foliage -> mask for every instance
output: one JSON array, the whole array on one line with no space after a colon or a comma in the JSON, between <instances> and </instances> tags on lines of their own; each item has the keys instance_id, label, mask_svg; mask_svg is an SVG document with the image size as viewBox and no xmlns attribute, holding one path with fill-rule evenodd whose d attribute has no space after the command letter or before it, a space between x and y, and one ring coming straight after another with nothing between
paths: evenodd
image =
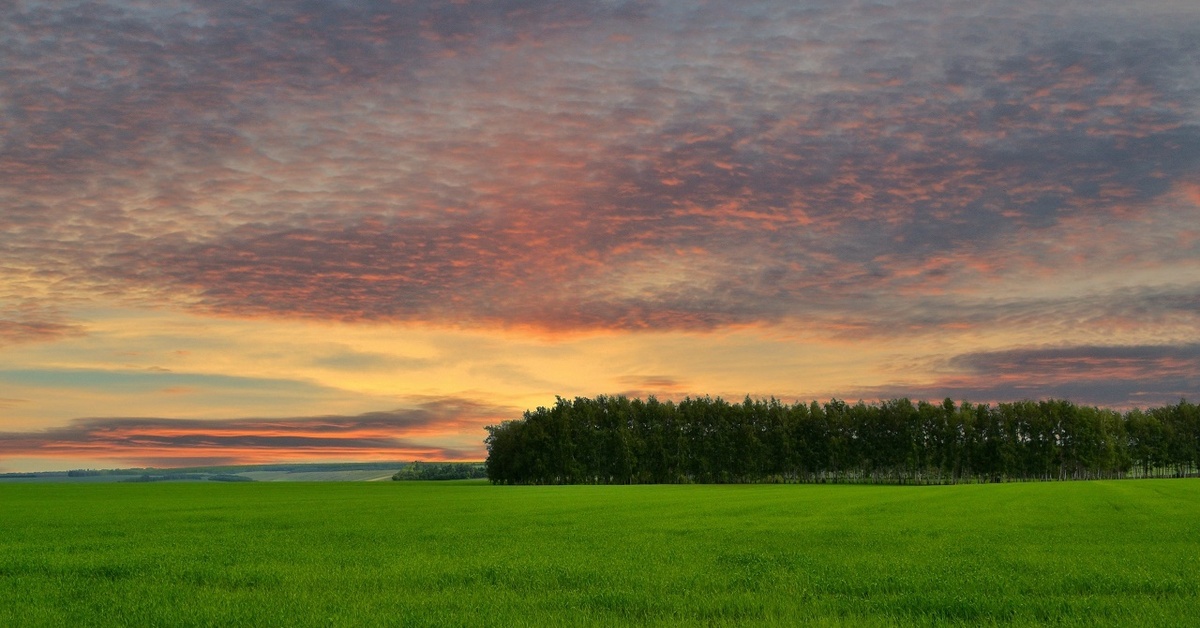
<instances>
[{"instance_id":1,"label":"foliage","mask_svg":"<svg viewBox=\"0 0 1200 628\"><path fill-rule=\"evenodd\" d=\"M1193 625L1200 614L1200 581L1196 580L1195 544L1200 535L1200 481L1145 480L1116 482L998 484L920 487L818 485L494 486L481 482L0 484L0 625L7 626L477 626L1049 625Z\"/></svg>"},{"instance_id":2,"label":"foliage","mask_svg":"<svg viewBox=\"0 0 1200 628\"><path fill-rule=\"evenodd\" d=\"M450 480L481 479L487 477L486 466L482 463L431 463L416 461L404 467L392 476L392 480Z\"/></svg>"},{"instance_id":3,"label":"foliage","mask_svg":"<svg viewBox=\"0 0 1200 628\"><path fill-rule=\"evenodd\" d=\"M1121 413L1060 400L1026 401L988 405L916 402L906 399L849 405L843 401L786 405L774 399L730 403L718 398L688 398L679 403L603 396L593 398L558 399L554 406L525 412L523 418L488 427L487 477L497 484L574 484L798 482L939 483L1095 479L1194 475L1200 464L1200 408L1183 400L1172 406Z\"/></svg>"},{"instance_id":4,"label":"foliage","mask_svg":"<svg viewBox=\"0 0 1200 628\"><path fill-rule=\"evenodd\" d=\"M103 470L91 469L77 469L68 471L68 477L87 477L98 476L106 474L107 472Z\"/></svg>"},{"instance_id":5,"label":"foliage","mask_svg":"<svg viewBox=\"0 0 1200 628\"><path fill-rule=\"evenodd\" d=\"M158 475L154 474L144 473L143 474L126 478L119 480L120 482L131 483L157 482L168 481L218 479L215 476L211 477L201 474L190 474L175 473ZM247 478L238 478L241 479L249 479Z\"/></svg>"},{"instance_id":6,"label":"foliage","mask_svg":"<svg viewBox=\"0 0 1200 628\"><path fill-rule=\"evenodd\" d=\"M253 479L245 476L233 474L215 474L207 477L207 479L211 481L228 482L249 482L254 481Z\"/></svg>"}]
</instances>

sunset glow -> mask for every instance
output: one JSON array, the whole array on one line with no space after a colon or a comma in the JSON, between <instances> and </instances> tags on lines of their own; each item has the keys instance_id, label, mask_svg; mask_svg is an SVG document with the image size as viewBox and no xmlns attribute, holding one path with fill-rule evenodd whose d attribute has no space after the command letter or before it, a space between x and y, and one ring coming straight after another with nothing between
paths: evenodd
<instances>
[{"instance_id":1,"label":"sunset glow","mask_svg":"<svg viewBox=\"0 0 1200 628\"><path fill-rule=\"evenodd\" d=\"M1200 400L1200 46L1200 5L1184 1L756 2L549 1L241 3L230 0L17 2L0 9L0 470L334 460L481 460L485 427L572 395L775 396L783 400L954 398L980 403L1051 397L1118 408Z\"/></svg>"}]
</instances>

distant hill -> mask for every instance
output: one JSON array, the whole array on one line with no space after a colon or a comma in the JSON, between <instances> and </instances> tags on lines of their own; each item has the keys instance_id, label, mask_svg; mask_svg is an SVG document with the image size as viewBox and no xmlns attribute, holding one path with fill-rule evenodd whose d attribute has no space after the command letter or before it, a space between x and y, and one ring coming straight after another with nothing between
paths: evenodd
<instances>
[{"instance_id":1,"label":"distant hill","mask_svg":"<svg viewBox=\"0 0 1200 628\"><path fill-rule=\"evenodd\" d=\"M75 483L138 482L184 482L213 481L230 482L263 481L275 482L284 481L376 481L418 479L441 479L412 473L413 469L442 469L450 476L452 471L460 471L455 477L480 477L474 473L484 468L482 462L433 463L410 462L367 462L363 463L283 463L252 465L209 466L174 468L80 469L65 471L13 473L0 474L0 483L43 483L52 482Z\"/></svg>"}]
</instances>

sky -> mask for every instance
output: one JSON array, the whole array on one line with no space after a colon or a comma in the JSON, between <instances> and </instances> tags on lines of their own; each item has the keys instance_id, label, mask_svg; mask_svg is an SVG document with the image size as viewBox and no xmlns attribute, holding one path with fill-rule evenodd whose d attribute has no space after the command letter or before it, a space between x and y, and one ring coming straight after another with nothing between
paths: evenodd
<instances>
[{"instance_id":1,"label":"sky","mask_svg":"<svg viewBox=\"0 0 1200 628\"><path fill-rule=\"evenodd\" d=\"M1052 398L1121 409L1200 400L1200 5L1191 0L800 1L312 0L248 3L239 0L0 0L0 471L301 461L482 460L486 428L562 396L775 397L783 401L953 398L979 403Z\"/></svg>"}]
</instances>

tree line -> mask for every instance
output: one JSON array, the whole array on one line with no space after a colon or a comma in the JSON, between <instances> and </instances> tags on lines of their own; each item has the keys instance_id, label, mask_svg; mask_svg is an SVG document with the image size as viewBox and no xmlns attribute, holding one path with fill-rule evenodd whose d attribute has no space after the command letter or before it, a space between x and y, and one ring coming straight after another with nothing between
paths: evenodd
<instances>
[{"instance_id":1,"label":"tree line","mask_svg":"<svg viewBox=\"0 0 1200 628\"><path fill-rule=\"evenodd\" d=\"M414 461L392 475L392 480L398 481L409 480L446 480L479 479L487 477L485 466L477 462L455 462L433 463Z\"/></svg>"},{"instance_id":2,"label":"tree line","mask_svg":"<svg viewBox=\"0 0 1200 628\"><path fill-rule=\"evenodd\" d=\"M948 483L1190 476L1200 467L1200 406L1181 400L1179 404L1121 412L1054 399L995 404L914 401L904 398L868 404L841 401L784 404L773 398L730 403L718 397L688 398L678 402L601 395L595 398L557 399L555 405L525 412L523 418L488 427L486 473L492 484L746 483L771 482Z\"/></svg>"}]
</instances>

